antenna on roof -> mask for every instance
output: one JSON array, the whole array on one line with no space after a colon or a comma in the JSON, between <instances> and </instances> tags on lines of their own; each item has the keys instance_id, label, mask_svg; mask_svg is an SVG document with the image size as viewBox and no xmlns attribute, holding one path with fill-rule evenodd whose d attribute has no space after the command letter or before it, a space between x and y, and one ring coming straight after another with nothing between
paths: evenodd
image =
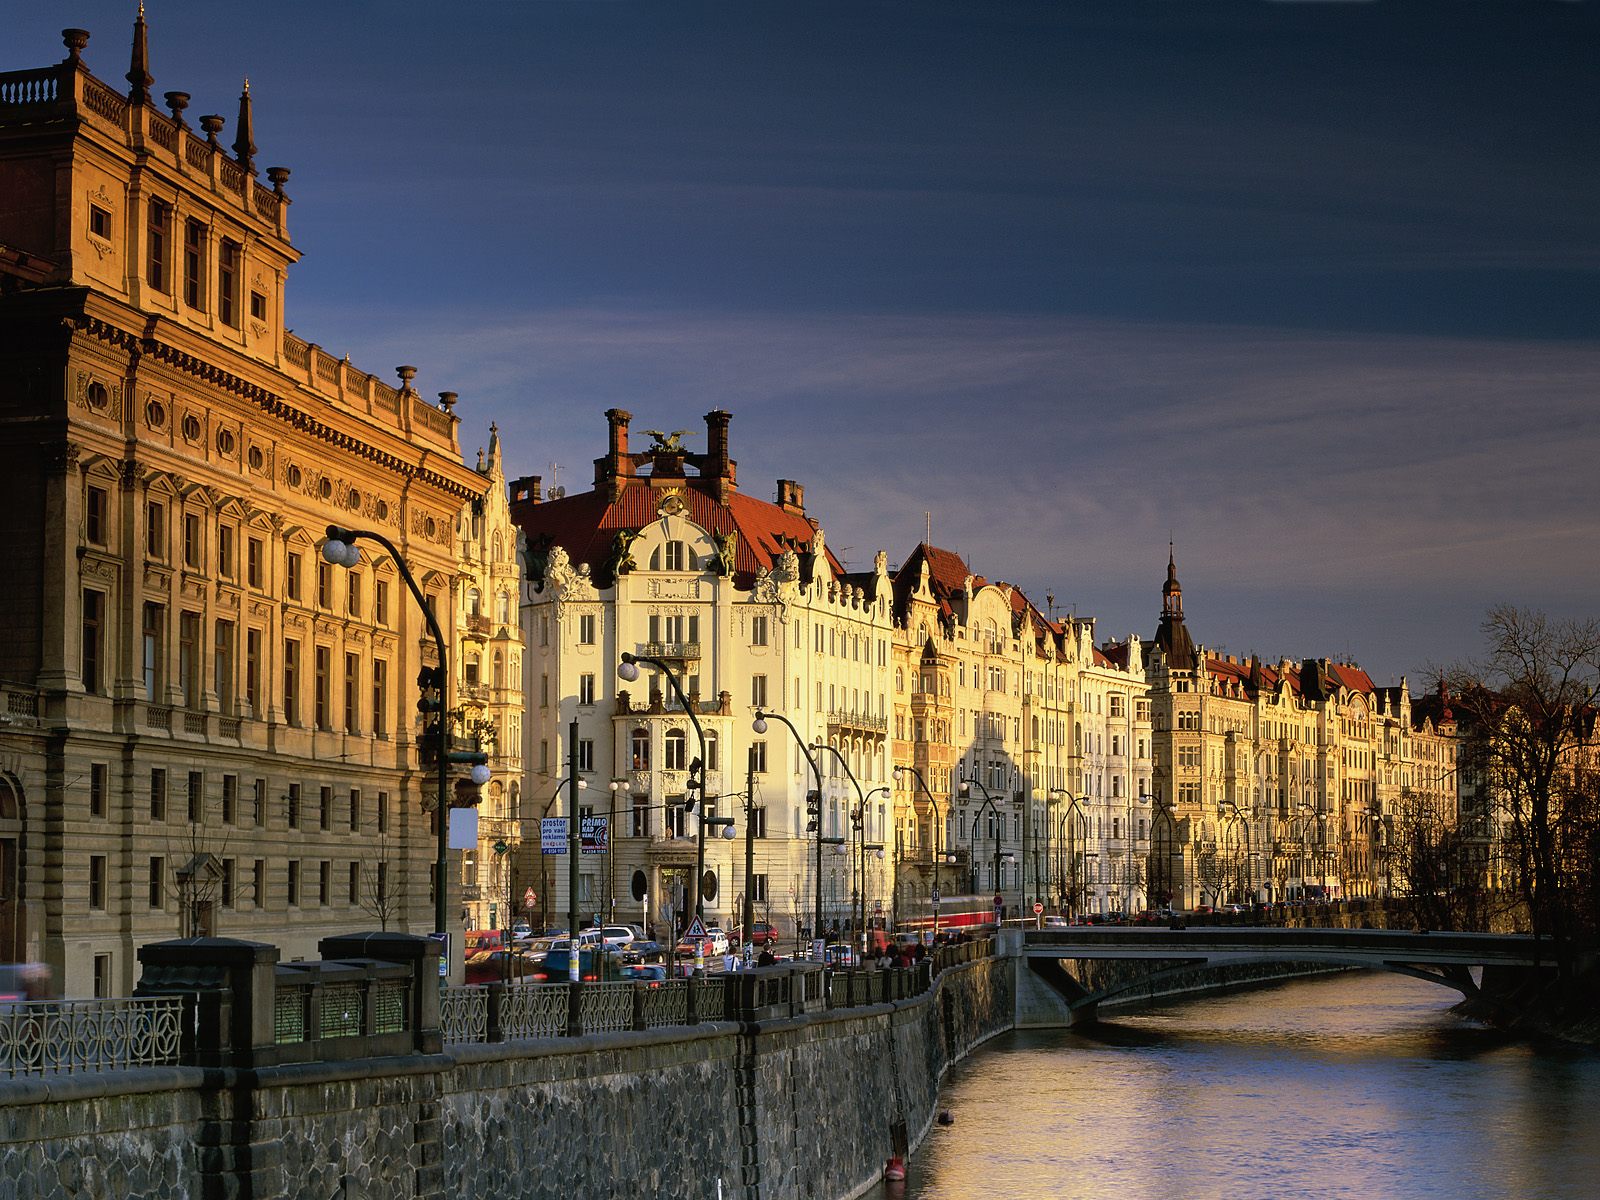
<instances>
[{"instance_id":1,"label":"antenna on roof","mask_svg":"<svg viewBox=\"0 0 1600 1200\"><path fill-rule=\"evenodd\" d=\"M924 514L925 520L925 529L924 544L931 545L931 511L925 510Z\"/></svg>"}]
</instances>

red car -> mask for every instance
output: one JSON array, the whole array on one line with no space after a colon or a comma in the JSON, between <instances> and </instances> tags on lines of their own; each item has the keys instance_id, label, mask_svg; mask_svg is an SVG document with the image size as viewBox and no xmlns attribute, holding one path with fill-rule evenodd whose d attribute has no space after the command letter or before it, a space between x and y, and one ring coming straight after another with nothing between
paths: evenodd
<instances>
[{"instance_id":1,"label":"red car","mask_svg":"<svg viewBox=\"0 0 1600 1200\"><path fill-rule=\"evenodd\" d=\"M757 949L776 946L779 942L779 936L776 927L770 923L760 922L752 922L750 944ZM735 929L734 945L742 945L742 929Z\"/></svg>"}]
</instances>

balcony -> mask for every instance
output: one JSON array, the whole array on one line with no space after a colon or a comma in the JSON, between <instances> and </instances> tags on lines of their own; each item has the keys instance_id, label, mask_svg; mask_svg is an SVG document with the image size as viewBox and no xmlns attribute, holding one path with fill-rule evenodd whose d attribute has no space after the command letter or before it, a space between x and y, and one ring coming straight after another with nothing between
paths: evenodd
<instances>
[{"instance_id":1,"label":"balcony","mask_svg":"<svg viewBox=\"0 0 1600 1200\"><path fill-rule=\"evenodd\" d=\"M839 730L882 734L887 732L888 726L887 716L877 716L870 713L841 710L833 710L828 715L828 725L831 730Z\"/></svg>"},{"instance_id":2,"label":"balcony","mask_svg":"<svg viewBox=\"0 0 1600 1200\"><path fill-rule=\"evenodd\" d=\"M483 614L469 614L464 622L467 635L480 640L488 637L492 630L492 624L490 618Z\"/></svg>"},{"instance_id":3,"label":"balcony","mask_svg":"<svg viewBox=\"0 0 1600 1200\"><path fill-rule=\"evenodd\" d=\"M677 661L699 660L701 656L700 642L651 642L643 643L637 653L642 656Z\"/></svg>"}]
</instances>

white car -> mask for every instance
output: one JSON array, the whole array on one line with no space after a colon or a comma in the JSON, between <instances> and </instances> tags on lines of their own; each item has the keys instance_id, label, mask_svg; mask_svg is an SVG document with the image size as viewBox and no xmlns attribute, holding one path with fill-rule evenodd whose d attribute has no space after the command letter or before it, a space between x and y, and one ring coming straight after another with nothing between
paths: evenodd
<instances>
[{"instance_id":1,"label":"white car","mask_svg":"<svg viewBox=\"0 0 1600 1200\"><path fill-rule=\"evenodd\" d=\"M707 953L712 956L723 956L730 953L730 942L726 932L717 926L708 926L706 931L708 944Z\"/></svg>"},{"instance_id":2,"label":"white car","mask_svg":"<svg viewBox=\"0 0 1600 1200\"><path fill-rule=\"evenodd\" d=\"M631 927L620 925L608 925L601 928L600 933L606 945L611 946L625 946L631 944L636 938L636 934Z\"/></svg>"}]
</instances>

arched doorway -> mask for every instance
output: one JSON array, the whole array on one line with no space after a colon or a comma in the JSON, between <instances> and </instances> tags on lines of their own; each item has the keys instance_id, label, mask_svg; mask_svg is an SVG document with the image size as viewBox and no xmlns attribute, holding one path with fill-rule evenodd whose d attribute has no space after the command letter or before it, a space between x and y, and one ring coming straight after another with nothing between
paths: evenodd
<instances>
[{"instance_id":1,"label":"arched doorway","mask_svg":"<svg viewBox=\"0 0 1600 1200\"><path fill-rule=\"evenodd\" d=\"M25 797L20 783L10 773L0 773L0 960L16 962L27 960L26 945L27 935L23 894L23 853L25 826Z\"/></svg>"}]
</instances>

